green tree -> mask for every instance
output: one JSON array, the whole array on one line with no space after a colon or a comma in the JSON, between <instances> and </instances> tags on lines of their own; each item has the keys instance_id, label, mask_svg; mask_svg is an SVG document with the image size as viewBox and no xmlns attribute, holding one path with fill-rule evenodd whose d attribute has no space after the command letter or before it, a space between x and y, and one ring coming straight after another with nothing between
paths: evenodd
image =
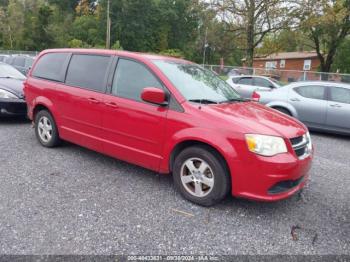
<instances>
[{"instance_id":1,"label":"green tree","mask_svg":"<svg viewBox=\"0 0 350 262\"><path fill-rule=\"evenodd\" d=\"M309 0L299 2L299 13L301 29L313 40L312 46L316 51L321 64L320 67L321 71L328 72L331 70L337 50L347 36L350 32L350 0L335 0L331 1L325 0Z\"/></svg>"},{"instance_id":2,"label":"green tree","mask_svg":"<svg viewBox=\"0 0 350 262\"><path fill-rule=\"evenodd\" d=\"M24 18L23 13L25 12L24 5L20 1L16 0L9 0L8 6L0 9L0 27L3 35L4 47L11 49L20 49L23 38L24 22Z\"/></svg>"},{"instance_id":3,"label":"green tree","mask_svg":"<svg viewBox=\"0 0 350 262\"><path fill-rule=\"evenodd\" d=\"M112 49L119 50L123 50L123 47L121 45L119 40L118 40L112 45Z\"/></svg>"},{"instance_id":4,"label":"green tree","mask_svg":"<svg viewBox=\"0 0 350 262\"><path fill-rule=\"evenodd\" d=\"M102 43L103 45L103 41L100 37L99 32L99 23L97 19L94 15L85 15L81 16L78 16L74 21L71 28L71 35L73 39L79 39L83 41L83 43L84 43L90 46L94 46Z\"/></svg>"},{"instance_id":5,"label":"green tree","mask_svg":"<svg viewBox=\"0 0 350 262\"><path fill-rule=\"evenodd\" d=\"M289 9L283 5L285 1L281 0L212 0L211 4L229 27L229 30L236 33L236 38L241 38L242 44L242 48L244 48L246 53L246 62L248 66L252 65L255 50L261 43L267 34L277 31L285 27L289 19L288 13Z\"/></svg>"},{"instance_id":6,"label":"green tree","mask_svg":"<svg viewBox=\"0 0 350 262\"><path fill-rule=\"evenodd\" d=\"M350 74L350 37L347 37L343 42L338 48L337 53L334 59L334 62L332 66L333 70L331 71L338 71L341 73L346 73Z\"/></svg>"},{"instance_id":7,"label":"green tree","mask_svg":"<svg viewBox=\"0 0 350 262\"><path fill-rule=\"evenodd\" d=\"M263 41L261 46L257 48L257 54L262 55L268 55L279 52L307 51L311 51L315 49L310 46L312 42L307 35L302 32L298 30L285 29L279 32L267 35Z\"/></svg>"},{"instance_id":8,"label":"green tree","mask_svg":"<svg viewBox=\"0 0 350 262\"><path fill-rule=\"evenodd\" d=\"M53 13L52 9L48 6L44 5L39 8L37 17L35 18L33 28L32 36L32 40L34 44L32 48L34 49L32 50L41 50L54 47L54 38L51 31L49 30L50 20L51 17Z\"/></svg>"}]
</instances>

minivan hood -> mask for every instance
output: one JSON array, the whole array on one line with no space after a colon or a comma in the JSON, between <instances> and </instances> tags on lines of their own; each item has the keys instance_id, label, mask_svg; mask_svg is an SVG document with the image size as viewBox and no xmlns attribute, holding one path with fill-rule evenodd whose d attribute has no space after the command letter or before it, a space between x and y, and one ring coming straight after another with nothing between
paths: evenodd
<instances>
[{"instance_id":1,"label":"minivan hood","mask_svg":"<svg viewBox=\"0 0 350 262\"><path fill-rule=\"evenodd\" d=\"M23 98L24 96L23 87L23 80L14 79L8 78L0 78L0 88L10 92L14 94L20 98Z\"/></svg>"},{"instance_id":2,"label":"minivan hood","mask_svg":"<svg viewBox=\"0 0 350 262\"><path fill-rule=\"evenodd\" d=\"M242 128L243 132L268 135L280 136L288 138L294 138L303 135L307 129L301 122L293 118L283 114L275 110L254 102L238 102L236 103L230 103L210 105L202 108L216 117L224 120L225 121L232 122Z\"/></svg>"}]
</instances>

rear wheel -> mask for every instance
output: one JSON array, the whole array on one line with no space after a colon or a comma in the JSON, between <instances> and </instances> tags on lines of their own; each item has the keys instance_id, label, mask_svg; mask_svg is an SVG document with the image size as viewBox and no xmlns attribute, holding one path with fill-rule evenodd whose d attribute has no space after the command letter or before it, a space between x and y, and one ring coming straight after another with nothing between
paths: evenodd
<instances>
[{"instance_id":1,"label":"rear wheel","mask_svg":"<svg viewBox=\"0 0 350 262\"><path fill-rule=\"evenodd\" d=\"M173 174L174 183L176 187L185 198L199 205L208 206L214 205L224 199L230 190L230 177L223 159L213 150L205 146L195 146L184 149L176 158L174 163Z\"/></svg>"},{"instance_id":2,"label":"rear wheel","mask_svg":"<svg viewBox=\"0 0 350 262\"><path fill-rule=\"evenodd\" d=\"M61 141L59 137L57 127L55 122L51 114L46 110L41 110L36 114L35 121L35 130L36 136L39 141L43 146L48 147L54 147L58 145Z\"/></svg>"}]
</instances>

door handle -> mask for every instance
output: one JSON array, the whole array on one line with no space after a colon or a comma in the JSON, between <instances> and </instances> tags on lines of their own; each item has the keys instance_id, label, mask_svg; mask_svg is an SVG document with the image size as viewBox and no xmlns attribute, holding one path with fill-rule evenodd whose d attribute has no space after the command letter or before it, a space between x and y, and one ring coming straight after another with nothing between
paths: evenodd
<instances>
[{"instance_id":1,"label":"door handle","mask_svg":"<svg viewBox=\"0 0 350 262\"><path fill-rule=\"evenodd\" d=\"M301 100L297 98L291 98L290 100L292 101L299 102Z\"/></svg>"},{"instance_id":2,"label":"door handle","mask_svg":"<svg viewBox=\"0 0 350 262\"><path fill-rule=\"evenodd\" d=\"M338 108L343 107L341 105L337 104L332 104L329 106L336 108Z\"/></svg>"},{"instance_id":3,"label":"door handle","mask_svg":"<svg viewBox=\"0 0 350 262\"><path fill-rule=\"evenodd\" d=\"M105 105L112 108L117 109L118 107L118 105L114 102L106 102Z\"/></svg>"},{"instance_id":4,"label":"door handle","mask_svg":"<svg viewBox=\"0 0 350 262\"><path fill-rule=\"evenodd\" d=\"M100 102L100 101L94 98L88 98L88 101L91 103L95 104L99 104Z\"/></svg>"}]
</instances>

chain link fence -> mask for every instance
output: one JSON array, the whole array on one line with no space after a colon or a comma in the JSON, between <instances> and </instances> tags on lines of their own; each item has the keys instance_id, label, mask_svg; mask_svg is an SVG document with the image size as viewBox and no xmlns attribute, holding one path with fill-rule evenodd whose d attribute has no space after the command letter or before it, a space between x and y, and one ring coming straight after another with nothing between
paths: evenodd
<instances>
[{"instance_id":1,"label":"chain link fence","mask_svg":"<svg viewBox=\"0 0 350 262\"><path fill-rule=\"evenodd\" d=\"M216 73L225 79L231 76L244 75L254 75L265 76L273 78L283 83L287 83L299 81L313 80L330 81L339 82L350 83L350 74L329 73L312 71L285 70L276 69L260 68L243 67L233 66L209 65L204 65L204 67ZM29 51L7 50L0 50L0 55L5 55L9 56L16 55L26 55L34 57L40 53L36 51Z\"/></svg>"},{"instance_id":2,"label":"chain link fence","mask_svg":"<svg viewBox=\"0 0 350 262\"><path fill-rule=\"evenodd\" d=\"M239 67L231 66L209 65L204 65L204 67L220 75L223 79L227 78L231 76L244 75L252 75L265 76L273 78L283 83L287 83L299 81L305 81L309 80L314 81L332 81L337 82L350 83L350 74L329 73L312 71L285 70L273 69L259 68Z\"/></svg>"},{"instance_id":3,"label":"chain link fence","mask_svg":"<svg viewBox=\"0 0 350 262\"><path fill-rule=\"evenodd\" d=\"M15 55L25 55L34 57L38 55L40 53L36 51L26 51L10 50L0 50L0 55L6 55L10 56Z\"/></svg>"}]
</instances>

